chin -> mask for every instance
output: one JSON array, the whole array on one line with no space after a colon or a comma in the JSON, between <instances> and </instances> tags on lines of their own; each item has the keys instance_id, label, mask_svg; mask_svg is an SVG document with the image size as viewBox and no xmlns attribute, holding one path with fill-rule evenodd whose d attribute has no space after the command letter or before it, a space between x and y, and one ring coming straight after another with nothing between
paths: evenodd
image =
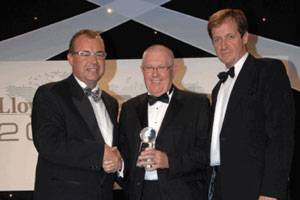
<instances>
[{"instance_id":1,"label":"chin","mask_svg":"<svg viewBox=\"0 0 300 200\"><path fill-rule=\"evenodd\" d=\"M150 93L155 96L158 96L162 94L161 90L157 91L158 90L149 90L149 94Z\"/></svg>"}]
</instances>

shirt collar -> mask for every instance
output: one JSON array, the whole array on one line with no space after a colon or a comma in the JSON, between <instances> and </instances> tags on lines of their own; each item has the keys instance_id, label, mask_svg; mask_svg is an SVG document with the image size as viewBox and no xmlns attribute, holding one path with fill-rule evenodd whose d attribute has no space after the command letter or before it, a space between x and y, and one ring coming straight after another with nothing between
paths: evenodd
<instances>
[{"instance_id":1,"label":"shirt collar","mask_svg":"<svg viewBox=\"0 0 300 200\"><path fill-rule=\"evenodd\" d=\"M74 75L75 80L76 80L81 87L83 89L87 87L87 85L82 81ZM93 92L97 90L98 89L101 91L98 85L97 85L93 88L92 89Z\"/></svg>"},{"instance_id":2,"label":"shirt collar","mask_svg":"<svg viewBox=\"0 0 300 200\"><path fill-rule=\"evenodd\" d=\"M236 77L237 77L242 68L242 65L243 67L245 61L249 54L247 51L234 65L235 78Z\"/></svg>"},{"instance_id":3,"label":"shirt collar","mask_svg":"<svg viewBox=\"0 0 300 200\"><path fill-rule=\"evenodd\" d=\"M165 93L168 95L169 99L169 104L170 102L172 97L175 89L174 85L172 85L168 92ZM151 93L147 92L148 95L153 95ZM152 106L156 104L150 105L148 103L148 106Z\"/></svg>"}]
</instances>

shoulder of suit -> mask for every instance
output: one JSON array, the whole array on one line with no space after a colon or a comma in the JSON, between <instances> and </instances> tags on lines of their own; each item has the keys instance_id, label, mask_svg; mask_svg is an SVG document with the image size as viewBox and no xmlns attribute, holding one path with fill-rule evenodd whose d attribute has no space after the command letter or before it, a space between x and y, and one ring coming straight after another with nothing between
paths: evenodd
<instances>
[{"instance_id":1,"label":"shoulder of suit","mask_svg":"<svg viewBox=\"0 0 300 200\"><path fill-rule=\"evenodd\" d=\"M38 87L36 93L41 93L56 94L61 96L68 95L69 95L68 90L69 92L69 86L67 82L67 79L65 79L58 81L54 82L50 82L42 85Z\"/></svg>"},{"instance_id":2,"label":"shoulder of suit","mask_svg":"<svg viewBox=\"0 0 300 200\"><path fill-rule=\"evenodd\" d=\"M254 70L255 77L256 77L263 82L264 85L267 82L271 83L275 77L282 77L287 76L287 73L284 65L282 61L278 59L272 58L254 58L250 65L249 63L250 70Z\"/></svg>"},{"instance_id":3,"label":"shoulder of suit","mask_svg":"<svg viewBox=\"0 0 300 200\"><path fill-rule=\"evenodd\" d=\"M123 103L130 103L128 104L132 103L136 103L139 102L147 97L147 93L143 93L143 94L138 95L129 99L125 102Z\"/></svg>"},{"instance_id":4,"label":"shoulder of suit","mask_svg":"<svg viewBox=\"0 0 300 200\"><path fill-rule=\"evenodd\" d=\"M266 74L264 75L270 78L270 79L274 79L274 77L276 77L281 76L279 77L287 76L287 72L283 62L281 60L272 58L260 58L261 62L260 66L264 69L262 69L262 74Z\"/></svg>"},{"instance_id":5,"label":"shoulder of suit","mask_svg":"<svg viewBox=\"0 0 300 200\"><path fill-rule=\"evenodd\" d=\"M107 91L102 90L102 95L106 98L110 99L110 101L115 101L113 102L117 103L117 99L111 95L106 92Z\"/></svg>"},{"instance_id":6,"label":"shoulder of suit","mask_svg":"<svg viewBox=\"0 0 300 200\"><path fill-rule=\"evenodd\" d=\"M66 84L64 84L64 80L60 80L62 81L52 82L46 83L38 87L38 90L59 90L63 88L65 88Z\"/></svg>"},{"instance_id":7,"label":"shoulder of suit","mask_svg":"<svg viewBox=\"0 0 300 200\"><path fill-rule=\"evenodd\" d=\"M256 58L254 59L256 64L260 67L266 68L279 69L284 67L284 65L282 61L278 59L274 58L270 58L264 57L262 58Z\"/></svg>"},{"instance_id":8,"label":"shoulder of suit","mask_svg":"<svg viewBox=\"0 0 300 200\"><path fill-rule=\"evenodd\" d=\"M178 94L182 96L184 98L195 99L199 100L200 99L208 99L208 98L207 94L194 92L193 91L181 90L177 90Z\"/></svg>"},{"instance_id":9,"label":"shoulder of suit","mask_svg":"<svg viewBox=\"0 0 300 200\"><path fill-rule=\"evenodd\" d=\"M125 107L132 106L134 107L140 104L141 103L145 102L147 97L147 93L143 93L143 94L138 95L129 99L125 101L122 105L123 109Z\"/></svg>"}]
</instances>

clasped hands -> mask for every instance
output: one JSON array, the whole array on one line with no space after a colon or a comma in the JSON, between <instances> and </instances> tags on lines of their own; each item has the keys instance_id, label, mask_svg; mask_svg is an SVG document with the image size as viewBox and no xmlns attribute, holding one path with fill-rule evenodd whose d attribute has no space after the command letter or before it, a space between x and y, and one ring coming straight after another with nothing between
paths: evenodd
<instances>
[{"instance_id":1,"label":"clasped hands","mask_svg":"<svg viewBox=\"0 0 300 200\"><path fill-rule=\"evenodd\" d=\"M162 169L165 168L169 168L169 162L168 157L166 153L156 149L152 148L147 148L141 152L138 158L137 162L137 166L139 167L143 167L146 169L144 170L151 171L156 170L160 168Z\"/></svg>"},{"instance_id":2,"label":"clasped hands","mask_svg":"<svg viewBox=\"0 0 300 200\"><path fill-rule=\"evenodd\" d=\"M258 200L277 200L277 198L269 197L261 195L261 197L260 195Z\"/></svg>"},{"instance_id":3,"label":"clasped hands","mask_svg":"<svg viewBox=\"0 0 300 200\"><path fill-rule=\"evenodd\" d=\"M116 148L118 147L111 147L105 144L104 151L102 166L105 172L109 173L113 173L119 170L121 170L122 166L122 158L118 149Z\"/></svg>"}]
</instances>

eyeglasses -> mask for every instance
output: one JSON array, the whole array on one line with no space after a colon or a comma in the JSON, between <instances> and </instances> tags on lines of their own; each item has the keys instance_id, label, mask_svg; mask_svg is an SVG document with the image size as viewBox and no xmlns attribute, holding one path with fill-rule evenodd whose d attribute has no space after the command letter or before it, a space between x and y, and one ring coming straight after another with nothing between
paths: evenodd
<instances>
[{"instance_id":1,"label":"eyeglasses","mask_svg":"<svg viewBox=\"0 0 300 200\"><path fill-rule=\"evenodd\" d=\"M93 56L96 56L97 59L105 59L107 55L107 53L103 51L92 52L90 51L75 51L70 53L73 55L76 55L86 58Z\"/></svg>"},{"instance_id":2,"label":"eyeglasses","mask_svg":"<svg viewBox=\"0 0 300 200\"><path fill-rule=\"evenodd\" d=\"M142 69L147 73L151 73L155 70L160 73L163 73L167 71L171 66L160 66L156 67L150 66L143 66Z\"/></svg>"}]
</instances>

